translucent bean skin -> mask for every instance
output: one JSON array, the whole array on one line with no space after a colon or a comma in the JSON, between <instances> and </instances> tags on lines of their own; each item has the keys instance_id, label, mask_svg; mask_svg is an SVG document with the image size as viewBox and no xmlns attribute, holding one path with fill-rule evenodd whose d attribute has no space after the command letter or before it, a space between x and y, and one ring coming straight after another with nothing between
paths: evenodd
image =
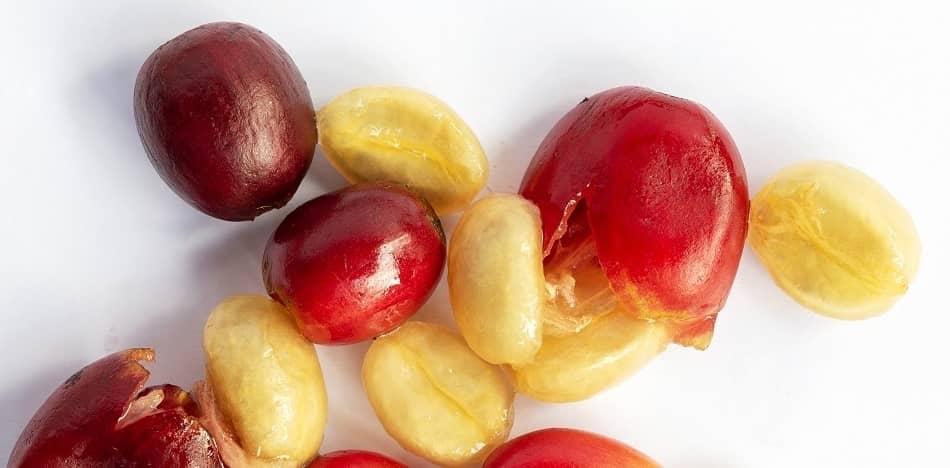
<instances>
[{"instance_id":1,"label":"translucent bean skin","mask_svg":"<svg viewBox=\"0 0 950 468\"><path fill-rule=\"evenodd\" d=\"M321 444L327 415L327 400L321 368L314 347L297 329L293 319L281 305L270 299L260 296L235 296L220 303L209 316L204 331L204 345L207 375L214 397L214 405L234 432L245 454L257 461L274 461L273 466L299 466L315 456ZM233 461L225 460L230 466Z\"/></svg>"},{"instance_id":2,"label":"translucent bean skin","mask_svg":"<svg viewBox=\"0 0 950 468\"><path fill-rule=\"evenodd\" d=\"M466 466L480 461L495 447L507 438L513 419L513 406L514 393L502 369L482 360L468 348L460 335L440 325L418 322L408 322L394 332L379 338L371 345L365 357L362 372L363 384L372 407L386 431L407 450L432 462L444 466Z\"/></svg>"},{"instance_id":3,"label":"translucent bean skin","mask_svg":"<svg viewBox=\"0 0 950 468\"><path fill-rule=\"evenodd\" d=\"M883 314L907 290L917 271L921 250L920 241L911 217L898 201L873 179L854 169L836 163L816 161L792 165L782 170L766 183L753 200L750 218L750 245L778 285L800 304L823 315L843 320L859 320Z\"/></svg>"},{"instance_id":4,"label":"translucent bean skin","mask_svg":"<svg viewBox=\"0 0 950 468\"><path fill-rule=\"evenodd\" d=\"M331 164L350 182L391 181L406 185L423 195L441 215L461 210L486 184L489 165L478 139L469 127L447 104L428 94L415 89L398 87L368 87L355 89L336 97L317 113L319 142Z\"/></svg>"},{"instance_id":5,"label":"translucent bean skin","mask_svg":"<svg viewBox=\"0 0 950 468\"><path fill-rule=\"evenodd\" d=\"M644 366L665 349L672 337L668 328L660 323L637 319L622 310L617 310L598 318L578 333L560 336L545 336L540 350L531 363L513 367L517 391L539 400L551 402L571 402L587 399L622 381Z\"/></svg>"},{"instance_id":6,"label":"translucent bean skin","mask_svg":"<svg viewBox=\"0 0 950 468\"><path fill-rule=\"evenodd\" d=\"M552 428L532 432L513 439L494 450L483 466L483 468L643 468L660 468L659 464L644 454L620 442L597 434L574 429Z\"/></svg>"},{"instance_id":7,"label":"translucent bean skin","mask_svg":"<svg viewBox=\"0 0 950 468\"><path fill-rule=\"evenodd\" d=\"M486 197L469 206L456 227L449 245L448 266L448 282L452 307L456 321L467 343L483 359L494 364L524 364L531 361L540 348L544 309L547 298L541 254L540 221L537 208L521 196L504 194Z\"/></svg>"}]
</instances>

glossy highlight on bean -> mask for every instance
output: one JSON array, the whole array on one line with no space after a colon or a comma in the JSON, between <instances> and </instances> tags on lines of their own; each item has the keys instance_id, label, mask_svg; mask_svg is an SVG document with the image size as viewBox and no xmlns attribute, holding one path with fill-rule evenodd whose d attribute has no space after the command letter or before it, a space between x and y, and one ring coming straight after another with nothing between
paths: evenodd
<instances>
[{"instance_id":1,"label":"glossy highlight on bean","mask_svg":"<svg viewBox=\"0 0 950 468\"><path fill-rule=\"evenodd\" d=\"M672 338L670 330L661 323L637 319L622 310L616 310L594 320L578 333L558 336L545 336L540 350L531 362L520 366L513 366L517 391L539 400L551 402L571 402L587 399L617 384L636 372L664 350Z\"/></svg>"},{"instance_id":2,"label":"glossy highlight on bean","mask_svg":"<svg viewBox=\"0 0 950 468\"><path fill-rule=\"evenodd\" d=\"M319 361L313 346L298 330L292 318L281 305L266 297L249 295L231 297L220 303L211 313L205 326L203 342L211 401L206 406L213 415L220 413L221 420L211 427L220 444L239 444L243 454L230 447L224 453L228 465L241 465L228 457L233 454L245 463L257 463L263 466L272 461L277 466L298 465L313 458L321 445L327 417L327 397ZM228 437L232 431L237 437Z\"/></svg>"},{"instance_id":3,"label":"glossy highlight on bean","mask_svg":"<svg viewBox=\"0 0 950 468\"><path fill-rule=\"evenodd\" d=\"M470 350L460 335L441 325L411 321L393 332L374 341L365 356L362 371L363 385L373 409L386 431L407 450L432 462L444 466L467 466L483 459L489 451L506 439L512 425L514 392L500 367L485 362Z\"/></svg>"},{"instance_id":4,"label":"glossy highlight on bean","mask_svg":"<svg viewBox=\"0 0 950 468\"><path fill-rule=\"evenodd\" d=\"M367 87L354 89L335 98L317 113L319 142L329 160L347 180L352 182L389 181L406 185L421 194L442 215L459 211L484 187L488 176L488 162L480 143L471 129L448 105L433 96L415 89L399 87Z\"/></svg>"},{"instance_id":5,"label":"glossy highlight on bean","mask_svg":"<svg viewBox=\"0 0 950 468\"><path fill-rule=\"evenodd\" d=\"M448 266L448 282L452 307L456 321L468 345L486 361L497 364L524 364L530 362L541 347L543 314L548 300L541 256L541 226L537 208L522 197L511 194L498 194L481 199L467 208L455 229L449 245Z\"/></svg>"},{"instance_id":6,"label":"glossy highlight on bean","mask_svg":"<svg viewBox=\"0 0 950 468\"><path fill-rule=\"evenodd\" d=\"M823 315L844 320L859 320L879 315L887 311L907 290L916 273L920 259L921 245L912 218L896 199L874 180L859 171L837 163L816 161L796 164L781 170L766 183L752 201L749 243L777 284L799 303Z\"/></svg>"},{"instance_id":7,"label":"glossy highlight on bean","mask_svg":"<svg viewBox=\"0 0 950 468\"><path fill-rule=\"evenodd\" d=\"M293 61L284 49L266 34L246 24L227 22L218 22L200 26L171 39L152 53L141 67L134 88L134 114L142 144L154 168L173 191L194 207L211 216L230 221L251 220L263 213L286 204L297 190L311 163L317 140L313 107L307 84Z\"/></svg>"},{"instance_id":8,"label":"glossy highlight on bean","mask_svg":"<svg viewBox=\"0 0 950 468\"><path fill-rule=\"evenodd\" d=\"M288 215L279 225L265 247L262 274L269 294L288 308L304 335L314 343L337 345L356 343L391 331L415 314L431 295L441 276L445 261L445 239L439 219L425 200L404 186L386 182L357 184L322 195L303 204Z\"/></svg>"}]
</instances>

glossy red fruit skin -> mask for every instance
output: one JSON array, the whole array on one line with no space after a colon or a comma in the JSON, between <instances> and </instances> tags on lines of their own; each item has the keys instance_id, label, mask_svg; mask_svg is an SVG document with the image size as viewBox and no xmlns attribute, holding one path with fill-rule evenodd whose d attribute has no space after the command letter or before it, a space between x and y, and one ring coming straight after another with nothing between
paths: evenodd
<instances>
[{"instance_id":1,"label":"glossy red fruit skin","mask_svg":"<svg viewBox=\"0 0 950 468\"><path fill-rule=\"evenodd\" d=\"M90 364L72 376L54 392L33 416L16 443L8 463L10 468L75 468L96 466L113 467L224 468L210 434L197 422L197 407L185 391L171 385L143 389L149 374L138 362L152 360L155 354L149 349L133 349L115 353ZM160 390L165 398L155 411L126 424L122 421L134 399L152 390Z\"/></svg>"},{"instance_id":2,"label":"glossy red fruit skin","mask_svg":"<svg viewBox=\"0 0 950 468\"><path fill-rule=\"evenodd\" d=\"M709 111L697 103L638 87L613 88L585 99L561 119L542 142L523 179L520 193L540 207L545 249L548 255L572 223L586 223L595 241L598 257L612 289L631 312L642 318L668 320L677 325L676 342L705 349L711 338L715 318L725 301L736 274L747 231L749 199L745 170L738 149L725 128ZM585 206L584 219L570 218L577 205Z\"/></svg>"},{"instance_id":3,"label":"glossy red fruit skin","mask_svg":"<svg viewBox=\"0 0 950 468\"><path fill-rule=\"evenodd\" d=\"M592 433L574 429L552 428L532 432L513 439L495 449L486 460L482 468L619 468L660 468L659 464L644 454L616 440Z\"/></svg>"},{"instance_id":4,"label":"glossy red fruit skin","mask_svg":"<svg viewBox=\"0 0 950 468\"><path fill-rule=\"evenodd\" d=\"M307 85L293 61L277 43L260 31L245 24L222 22L207 24L181 34L158 48L144 63L137 77L134 93L134 111L140 138L152 164L167 184L185 201L211 216L230 221L250 220L269 210L286 204L299 186L312 160L316 142L315 114Z\"/></svg>"},{"instance_id":5,"label":"glossy red fruit skin","mask_svg":"<svg viewBox=\"0 0 950 468\"><path fill-rule=\"evenodd\" d=\"M408 468L408 466L398 462L380 454L373 452L358 450L344 450L330 453L319 457L308 465L308 468Z\"/></svg>"},{"instance_id":6,"label":"glossy red fruit skin","mask_svg":"<svg viewBox=\"0 0 950 468\"><path fill-rule=\"evenodd\" d=\"M305 337L318 344L348 344L372 338L393 330L415 313L430 296L440 278L445 261L446 245L440 222L428 204L404 186L387 183L366 183L351 186L313 199L294 210L279 226L265 248L263 266L264 282L270 295L290 309Z\"/></svg>"}]
</instances>

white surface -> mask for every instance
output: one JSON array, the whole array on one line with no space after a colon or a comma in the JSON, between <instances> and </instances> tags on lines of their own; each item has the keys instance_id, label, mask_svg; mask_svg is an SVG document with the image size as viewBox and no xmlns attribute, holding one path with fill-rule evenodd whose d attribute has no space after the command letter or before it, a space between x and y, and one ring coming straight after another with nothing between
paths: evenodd
<instances>
[{"instance_id":1,"label":"white surface","mask_svg":"<svg viewBox=\"0 0 950 468\"><path fill-rule=\"evenodd\" d=\"M950 386L946 342L950 319L946 297L950 234L947 138L950 102L950 18L939 2L782 2L778 9L759 2L583 2L471 2L469 7L403 2L274 2L220 2L33 2L5 2L0 40L0 195L3 201L0 273L0 455L4 460L25 422L55 386L79 367L111 351L134 346L155 346L154 381L189 385L202 376L201 329L207 313L218 300L233 293L263 292L259 269L264 240L290 208L343 183L318 152L309 175L290 206L243 225L216 221L188 207L167 189L146 160L134 127L130 101L135 74L146 56L162 42L199 24L224 19L248 22L270 34L290 52L305 75L317 106L352 86L396 83L422 88L448 101L475 129L492 161L491 191L514 191L536 146L555 120L586 95L619 84L640 84L704 103L727 125L742 151L753 191L780 166L805 158L830 158L861 168L887 186L914 215L925 247L921 270L907 297L886 316L860 323L836 322L803 310L776 288L747 249L730 299L720 317L714 343L706 353L674 347L625 384L584 403L557 406L518 399L513 435L548 426L573 426L608 434L640 448L670 467L948 467L946 446L950 440ZM331 411L324 449L362 448L383 451L415 466L426 466L387 438L360 390L358 370L366 345L319 349L329 388ZM419 317L449 321L444 284Z\"/></svg>"}]
</instances>

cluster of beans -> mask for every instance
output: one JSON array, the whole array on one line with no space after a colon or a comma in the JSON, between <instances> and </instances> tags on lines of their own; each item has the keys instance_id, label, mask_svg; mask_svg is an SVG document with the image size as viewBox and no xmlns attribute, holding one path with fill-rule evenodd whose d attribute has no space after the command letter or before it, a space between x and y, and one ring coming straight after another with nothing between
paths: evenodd
<instances>
[{"instance_id":1,"label":"cluster of beans","mask_svg":"<svg viewBox=\"0 0 950 468\"><path fill-rule=\"evenodd\" d=\"M143 66L135 90L135 115L147 156L171 188L194 207L223 220L248 220L288 202L297 190L318 143L331 163L352 185L305 202L282 221L263 250L262 278L270 297L249 295L226 298L208 316L203 337L207 376L190 394L172 385L144 388L148 374L138 361L153 359L151 349L128 350L98 360L65 382L33 417L11 456L10 467L141 466L196 467L399 467L403 465L373 452L348 451L320 454L329 405L315 345L341 345L374 339L363 360L362 381L367 397L384 429L408 451L442 466L527 467L653 467L659 465L630 447L602 436L571 429L546 429L509 440L516 392L550 403L588 399L623 380L675 343L705 350L733 282L746 237L780 287L805 306L832 317L857 320L885 312L907 289L917 269L921 247L909 215L886 191L860 172L829 162L799 163L780 172L750 200L742 158L727 131L711 112L696 103L638 87L613 88L584 99L555 125L535 154L518 193L497 193L475 200L488 181L488 161L474 132L446 103L418 90L395 87L360 88L344 93L315 113L304 79L286 52L262 32L238 23L214 23L185 33L157 49ZM451 306L458 330L411 319L438 285L446 264ZM457 227L447 240L439 218L461 212Z\"/></svg>"}]
</instances>

